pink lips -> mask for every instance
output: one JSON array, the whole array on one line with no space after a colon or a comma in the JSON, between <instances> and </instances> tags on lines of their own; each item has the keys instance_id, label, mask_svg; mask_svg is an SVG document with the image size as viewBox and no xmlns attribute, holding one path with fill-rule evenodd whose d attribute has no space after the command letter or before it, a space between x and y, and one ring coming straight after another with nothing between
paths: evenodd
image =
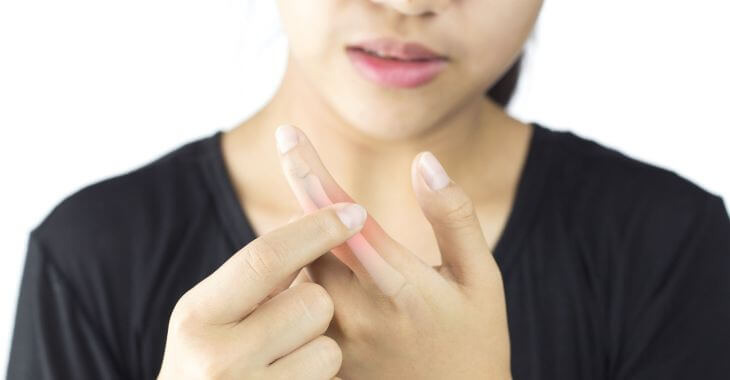
<instances>
[{"instance_id":1,"label":"pink lips","mask_svg":"<svg viewBox=\"0 0 730 380\"><path fill-rule=\"evenodd\" d=\"M354 66L365 78L383 86L401 88L415 88L426 84L435 79L446 66L448 61L447 57L438 54L418 43L403 43L390 39L379 39L348 46L346 50L349 57Z\"/></svg>"}]
</instances>

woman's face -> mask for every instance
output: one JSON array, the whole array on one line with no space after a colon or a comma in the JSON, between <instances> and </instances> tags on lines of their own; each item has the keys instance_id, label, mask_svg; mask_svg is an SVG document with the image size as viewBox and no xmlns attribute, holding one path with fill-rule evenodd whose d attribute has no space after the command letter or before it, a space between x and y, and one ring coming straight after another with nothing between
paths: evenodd
<instances>
[{"instance_id":1,"label":"woman's face","mask_svg":"<svg viewBox=\"0 0 730 380\"><path fill-rule=\"evenodd\" d=\"M394 139L417 135L444 121L482 96L516 60L534 26L543 0L277 0L283 25L289 41L291 62L296 66L296 75L301 75L339 116L354 127L373 137ZM405 45L413 42L422 46ZM372 53L377 51L383 58Z\"/></svg>"}]
</instances>

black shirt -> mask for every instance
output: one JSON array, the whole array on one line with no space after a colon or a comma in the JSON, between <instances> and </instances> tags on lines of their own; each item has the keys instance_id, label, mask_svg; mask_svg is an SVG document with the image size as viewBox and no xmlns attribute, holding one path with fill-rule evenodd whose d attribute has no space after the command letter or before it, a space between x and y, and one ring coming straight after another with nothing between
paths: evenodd
<instances>
[{"instance_id":1,"label":"black shirt","mask_svg":"<svg viewBox=\"0 0 730 380\"><path fill-rule=\"evenodd\" d=\"M505 287L514 379L730 379L730 221L722 198L669 171L626 156L617 151L567 131L557 131L532 122L534 130L510 215L493 253L502 273ZM8 370L9 379L154 379L161 364L169 315L178 298L256 236L237 198L222 158L220 132L182 147L135 171L86 187L60 203L30 235Z\"/></svg>"}]
</instances>

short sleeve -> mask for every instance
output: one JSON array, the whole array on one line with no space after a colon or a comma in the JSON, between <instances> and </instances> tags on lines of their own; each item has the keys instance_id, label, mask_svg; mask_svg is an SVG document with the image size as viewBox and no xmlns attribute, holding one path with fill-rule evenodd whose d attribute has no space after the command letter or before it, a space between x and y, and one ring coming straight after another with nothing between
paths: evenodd
<instances>
[{"instance_id":1,"label":"short sleeve","mask_svg":"<svg viewBox=\"0 0 730 380\"><path fill-rule=\"evenodd\" d=\"M623 320L617 324L621 337L615 348L610 378L631 380L656 379L730 379L730 220L722 198L706 192L706 197L700 202L696 213L676 211L675 222L665 216L662 220L653 220L651 242L641 244L645 249L631 253L632 257L617 278L633 278L617 284L614 290L621 299ZM653 250L645 247L661 247Z\"/></svg>"},{"instance_id":2,"label":"short sleeve","mask_svg":"<svg viewBox=\"0 0 730 380\"><path fill-rule=\"evenodd\" d=\"M74 293L67 285L62 274L50 259L39 240L32 233L29 241L24 270L21 284L7 376L9 380L24 379L116 379L121 377L107 344L88 316L75 301Z\"/></svg>"}]
</instances>

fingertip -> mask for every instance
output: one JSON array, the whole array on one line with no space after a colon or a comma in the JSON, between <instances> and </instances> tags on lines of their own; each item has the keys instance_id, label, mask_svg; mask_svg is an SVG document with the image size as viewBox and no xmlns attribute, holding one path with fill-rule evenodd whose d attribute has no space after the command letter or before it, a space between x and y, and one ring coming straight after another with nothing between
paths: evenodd
<instances>
[{"instance_id":1,"label":"fingertip","mask_svg":"<svg viewBox=\"0 0 730 380\"><path fill-rule=\"evenodd\" d=\"M367 217L367 212L364 207L356 203L342 202L334 205L335 212L340 221L344 225L350 230L360 230L363 226Z\"/></svg>"},{"instance_id":2,"label":"fingertip","mask_svg":"<svg viewBox=\"0 0 730 380\"><path fill-rule=\"evenodd\" d=\"M416 166L419 174L431 191L438 191L448 186L451 182L451 180L444 168L434 154L429 151L425 151L418 155Z\"/></svg>"},{"instance_id":3,"label":"fingertip","mask_svg":"<svg viewBox=\"0 0 730 380\"><path fill-rule=\"evenodd\" d=\"M277 148L280 154L285 154L293 148L299 143L299 139L298 134L295 127L287 124L278 126L274 132Z\"/></svg>"}]
</instances>

